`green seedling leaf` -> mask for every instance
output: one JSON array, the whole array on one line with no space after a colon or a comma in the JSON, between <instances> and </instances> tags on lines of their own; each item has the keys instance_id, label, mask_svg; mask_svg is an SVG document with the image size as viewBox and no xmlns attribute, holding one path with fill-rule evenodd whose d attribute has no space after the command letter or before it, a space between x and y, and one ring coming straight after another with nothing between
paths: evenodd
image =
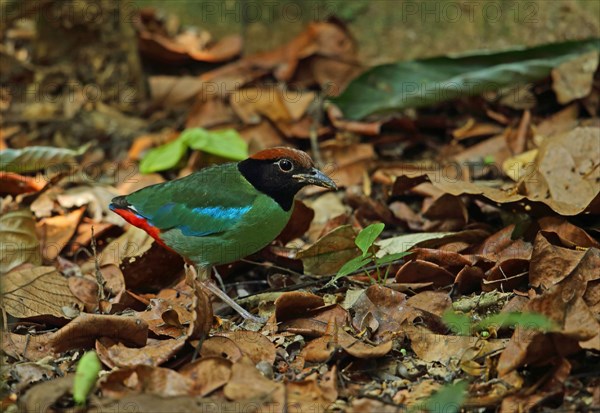
<instances>
[{"instance_id":1,"label":"green seedling leaf","mask_svg":"<svg viewBox=\"0 0 600 413\"><path fill-rule=\"evenodd\" d=\"M398 260L410 254L409 252L399 252L401 253L390 254L377 259L376 260L377 265L383 266Z\"/></svg>"},{"instance_id":2,"label":"green seedling leaf","mask_svg":"<svg viewBox=\"0 0 600 413\"><path fill-rule=\"evenodd\" d=\"M175 167L187 151L187 146L180 136L178 139L153 149L141 160L139 168L140 168L140 172L146 174L169 169Z\"/></svg>"},{"instance_id":3,"label":"green seedling leaf","mask_svg":"<svg viewBox=\"0 0 600 413\"><path fill-rule=\"evenodd\" d=\"M153 149L144 157L140 163L140 171L143 173L150 173L174 168L179 162L185 154L188 148L201 151L222 157L234 160L240 160L245 159L248 155L247 144L235 130L231 129L215 131L210 131L200 128L191 128L182 132L176 140Z\"/></svg>"},{"instance_id":4,"label":"green seedling leaf","mask_svg":"<svg viewBox=\"0 0 600 413\"><path fill-rule=\"evenodd\" d=\"M519 47L501 51L479 51L461 55L429 58L383 65L372 68L351 82L341 95L330 100L340 108L347 119L360 119L372 114L385 114L411 107L422 107L460 97L478 95L484 92L499 90L508 86L533 82L548 76L553 68L568 60L590 51L600 49L598 39L590 39L542 45L529 48Z\"/></svg>"},{"instance_id":5,"label":"green seedling leaf","mask_svg":"<svg viewBox=\"0 0 600 413\"><path fill-rule=\"evenodd\" d=\"M445 312L442 316L442 320L447 327L453 332L458 335L467 336L471 334L471 321L469 317L461 313L454 312L450 310Z\"/></svg>"},{"instance_id":6,"label":"green seedling leaf","mask_svg":"<svg viewBox=\"0 0 600 413\"><path fill-rule=\"evenodd\" d=\"M425 404L425 409L431 413L455 413L459 412L466 396L467 382L463 381L459 381L459 382L445 386L429 397Z\"/></svg>"},{"instance_id":7,"label":"green seedling leaf","mask_svg":"<svg viewBox=\"0 0 600 413\"><path fill-rule=\"evenodd\" d=\"M185 131L181 134L181 139L185 141L190 148L226 158L239 161L248 157L248 149L246 143L234 129L229 129L217 131L209 131L199 128L193 128Z\"/></svg>"},{"instance_id":8,"label":"green seedling leaf","mask_svg":"<svg viewBox=\"0 0 600 413\"><path fill-rule=\"evenodd\" d=\"M483 161L485 165L493 165L495 162L495 156L493 155L488 155L484 157Z\"/></svg>"},{"instance_id":9,"label":"green seedling leaf","mask_svg":"<svg viewBox=\"0 0 600 413\"><path fill-rule=\"evenodd\" d=\"M77 405L84 405L90 392L93 388L96 382L99 373L102 369L101 363L95 351L89 351L84 354L78 363L73 385L73 398Z\"/></svg>"},{"instance_id":10,"label":"green seedling leaf","mask_svg":"<svg viewBox=\"0 0 600 413\"><path fill-rule=\"evenodd\" d=\"M359 256L352 259L342 266L338 272L334 277L327 285L331 285L339 279L348 275L358 270L368 264L372 259L371 255L367 257Z\"/></svg>"},{"instance_id":11,"label":"green seedling leaf","mask_svg":"<svg viewBox=\"0 0 600 413\"><path fill-rule=\"evenodd\" d=\"M487 330L492 327L497 328L516 326L528 329L535 329L545 331L550 331L556 328L555 323L547 317L538 313L527 313L512 312L493 315L482 320L473 327L477 331Z\"/></svg>"},{"instance_id":12,"label":"green seedling leaf","mask_svg":"<svg viewBox=\"0 0 600 413\"><path fill-rule=\"evenodd\" d=\"M377 224L372 224L362 230L357 236L355 240L355 243L363 253L363 257L366 257L369 251L369 249L383 230L386 224L380 223L375 223Z\"/></svg>"}]
</instances>

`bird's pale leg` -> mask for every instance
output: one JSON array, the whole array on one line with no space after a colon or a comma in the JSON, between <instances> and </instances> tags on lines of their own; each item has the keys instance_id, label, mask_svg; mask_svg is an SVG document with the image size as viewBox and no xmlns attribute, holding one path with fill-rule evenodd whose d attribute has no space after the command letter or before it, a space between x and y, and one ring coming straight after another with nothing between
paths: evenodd
<instances>
[{"instance_id":1,"label":"bird's pale leg","mask_svg":"<svg viewBox=\"0 0 600 413\"><path fill-rule=\"evenodd\" d=\"M218 297L245 319L257 323L264 323L266 320L250 313L238 304L230 297L210 280L210 270L206 267L198 267L197 269L190 265L191 266L186 266L186 276L190 277L191 274L195 274L200 282L201 287ZM187 267L191 267L191 271L187 271ZM192 284L193 286L193 279Z\"/></svg>"}]
</instances>

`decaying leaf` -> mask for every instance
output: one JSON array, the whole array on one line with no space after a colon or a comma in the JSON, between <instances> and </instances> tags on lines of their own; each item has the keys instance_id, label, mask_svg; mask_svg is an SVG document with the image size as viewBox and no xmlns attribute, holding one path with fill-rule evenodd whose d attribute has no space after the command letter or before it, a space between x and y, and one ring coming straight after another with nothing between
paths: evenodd
<instances>
[{"instance_id":1,"label":"decaying leaf","mask_svg":"<svg viewBox=\"0 0 600 413\"><path fill-rule=\"evenodd\" d=\"M76 312L84 306L72 293L69 287L67 279L53 267L30 267L20 270L16 270L4 275L2 281L2 308L13 317L22 318L50 316L63 319L72 317L72 313L68 311L73 308Z\"/></svg>"},{"instance_id":2,"label":"decaying leaf","mask_svg":"<svg viewBox=\"0 0 600 413\"><path fill-rule=\"evenodd\" d=\"M24 210L2 213L0 217L0 239L2 240L0 248L2 253L0 255L0 274L5 273L18 266L24 263L29 263L33 265L41 265L41 261L40 244L35 229L35 221L30 211Z\"/></svg>"},{"instance_id":3,"label":"decaying leaf","mask_svg":"<svg viewBox=\"0 0 600 413\"><path fill-rule=\"evenodd\" d=\"M296 257L303 261L305 273L319 275L325 275L337 272L349 259L353 258L360 254L354 242L355 231L351 226L347 225L339 227L328 233L307 249L298 253Z\"/></svg>"}]
</instances>

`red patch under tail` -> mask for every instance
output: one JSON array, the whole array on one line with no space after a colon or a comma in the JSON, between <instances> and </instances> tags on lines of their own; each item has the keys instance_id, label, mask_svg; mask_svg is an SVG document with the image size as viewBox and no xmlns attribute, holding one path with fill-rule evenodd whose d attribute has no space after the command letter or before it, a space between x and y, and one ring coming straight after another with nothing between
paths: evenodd
<instances>
[{"instance_id":1,"label":"red patch under tail","mask_svg":"<svg viewBox=\"0 0 600 413\"><path fill-rule=\"evenodd\" d=\"M169 250L175 252L164 243L160 238L160 229L156 227L149 223L147 219L136 214L132 211L127 209L114 208L113 206L112 210L123 218L129 223L143 230L156 240L160 245Z\"/></svg>"}]
</instances>

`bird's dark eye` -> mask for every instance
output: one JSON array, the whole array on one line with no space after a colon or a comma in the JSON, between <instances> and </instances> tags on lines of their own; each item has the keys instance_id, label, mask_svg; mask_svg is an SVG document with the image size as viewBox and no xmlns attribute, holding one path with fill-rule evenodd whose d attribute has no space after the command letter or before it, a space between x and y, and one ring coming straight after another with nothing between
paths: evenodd
<instances>
[{"instance_id":1,"label":"bird's dark eye","mask_svg":"<svg viewBox=\"0 0 600 413\"><path fill-rule=\"evenodd\" d=\"M278 165L281 171L285 172L289 172L293 169L293 165L291 161L287 159L280 159L282 160L278 161Z\"/></svg>"}]
</instances>

